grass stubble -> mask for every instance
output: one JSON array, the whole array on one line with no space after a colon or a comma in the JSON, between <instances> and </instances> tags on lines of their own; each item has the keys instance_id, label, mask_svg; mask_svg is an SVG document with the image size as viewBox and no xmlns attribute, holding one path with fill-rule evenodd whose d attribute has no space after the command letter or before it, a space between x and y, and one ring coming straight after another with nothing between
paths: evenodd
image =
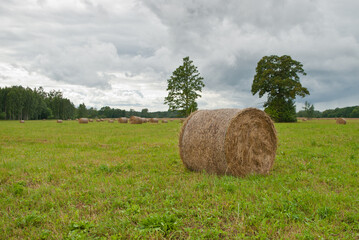
<instances>
[{"instance_id":1,"label":"grass stubble","mask_svg":"<svg viewBox=\"0 0 359 240\"><path fill-rule=\"evenodd\" d=\"M146 123L141 125L119 124L108 124L97 122L82 125L75 121L65 121L61 124L51 121L27 121L25 125L14 121L0 121L0 239L267 239L359 239L359 120L348 120L348 125L337 125L334 120L314 120L289 124L275 124L278 134L279 145L273 169L268 176L252 175L243 178L211 175L204 172L192 172L185 169L178 154L178 137L181 125L177 120L163 125Z\"/></svg>"}]
</instances>

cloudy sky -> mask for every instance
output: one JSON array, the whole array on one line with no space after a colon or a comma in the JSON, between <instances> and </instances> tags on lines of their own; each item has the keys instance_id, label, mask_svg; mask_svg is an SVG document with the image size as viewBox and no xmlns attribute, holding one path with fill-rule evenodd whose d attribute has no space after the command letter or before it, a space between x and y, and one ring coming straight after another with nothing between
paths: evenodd
<instances>
[{"instance_id":1,"label":"cloudy sky","mask_svg":"<svg viewBox=\"0 0 359 240\"><path fill-rule=\"evenodd\" d=\"M163 104L168 79L186 56L190 57L203 77L206 85L198 102L200 109L260 107L266 99L253 96L250 92L257 62L265 55L289 55L304 65L307 76L300 77L302 84L309 89L311 95L304 98L297 98L297 111L302 108L304 101L312 102L317 110L359 105L359 4L357 0L188 0L181 1L167 0L0 0L0 87L16 85L28 86L32 88L42 86L47 90L59 90L76 105L83 102L89 107L109 106L129 110L147 108L151 111L167 110L167 106Z\"/></svg>"}]
</instances>

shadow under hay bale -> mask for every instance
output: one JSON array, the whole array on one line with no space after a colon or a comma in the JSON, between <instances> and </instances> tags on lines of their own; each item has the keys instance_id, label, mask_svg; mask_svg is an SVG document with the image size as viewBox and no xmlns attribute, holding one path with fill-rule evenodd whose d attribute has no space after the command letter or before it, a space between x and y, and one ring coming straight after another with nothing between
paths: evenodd
<instances>
[{"instance_id":1,"label":"shadow under hay bale","mask_svg":"<svg viewBox=\"0 0 359 240\"><path fill-rule=\"evenodd\" d=\"M235 109L203 110L197 111L191 114L184 123L182 127L179 139L180 156L184 164L189 170L200 171L204 170L210 173L222 175L244 176L251 173L268 174L273 165L275 157L277 145L277 137L273 122L265 112L254 108L248 108L243 110Z\"/></svg>"},{"instance_id":2,"label":"shadow under hay bale","mask_svg":"<svg viewBox=\"0 0 359 240\"><path fill-rule=\"evenodd\" d=\"M122 117L118 119L118 123L128 123L128 118L124 117Z\"/></svg>"},{"instance_id":3,"label":"shadow under hay bale","mask_svg":"<svg viewBox=\"0 0 359 240\"><path fill-rule=\"evenodd\" d=\"M81 124L83 123L86 124L89 122L88 118L81 118L77 121Z\"/></svg>"},{"instance_id":4,"label":"shadow under hay bale","mask_svg":"<svg viewBox=\"0 0 359 240\"><path fill-rule=\"evenodd\" d=\"M336 120L336 124L341 124L345 125L346 124L346 120L342 118L337 118Z\"/></svg>"},{"instance_id":5,"label":"shadow under hay bale","mask_svg":"<svg viewBox=\"0 0 359 240\"><path fill-rule=\"evenodd\" d=\"M63 123L63 121L61 120L57 120L57 123Z\"/></svg>"},{"instance_id":6,"label":"shadow under hay bale","mask_svg":"<svg viewBox=\"0 0 359 240\"><path fill-rule=\"evenodd\" d=\"M131 116L129 120L131 124L142 124L143 122L142 118L135 116Z\"/></svg>"}]
</instances>

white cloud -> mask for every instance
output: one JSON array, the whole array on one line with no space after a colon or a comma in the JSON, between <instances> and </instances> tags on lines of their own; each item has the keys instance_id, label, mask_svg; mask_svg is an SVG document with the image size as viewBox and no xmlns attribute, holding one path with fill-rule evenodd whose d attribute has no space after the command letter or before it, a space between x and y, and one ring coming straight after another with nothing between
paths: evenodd
<instances>
[{"instance_id":1,"label":"white cloud","mask_svg":"<svg viewBox=\"0 0 359 240\"><path fill-rule=\"evenodd\" d=\"M297 99L299 108L305 100L311 101L319 110L358 104L359 97L355 93L359 91L358 79L359 71L359 31L357 27L359 20L356 10L359 6L355 0L338 1L308 0L301 1L289 0L231 1L207 0L184 1L164 0L123 0L119 1L107 0L66 0L62 1L48 0L29 1L12 0L1 4L0 9L0 66L1 85L11 85L36 86L41 85L61 90L76 104L83 102L88 106L100 107L107 105L139 109L147 107L151 110L167 110L162 100L166 95L166 80L181 63L183 57L190 56L205 79L206 86L203 91L203 96L198 102L200 108L245 107L253 106L258 107L266 100L251 95L250 90L257 62L265 55L290 55L295 59L302 62L308 75L302 78L303 85L309 88L311 95L303 99Z\"/></svg>"}]
</instances>

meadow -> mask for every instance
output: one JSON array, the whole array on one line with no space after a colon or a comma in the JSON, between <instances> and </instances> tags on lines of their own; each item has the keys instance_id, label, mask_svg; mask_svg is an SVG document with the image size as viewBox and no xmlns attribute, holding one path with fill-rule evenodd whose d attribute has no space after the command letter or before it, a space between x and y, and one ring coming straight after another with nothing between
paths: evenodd
<instances>
[{"instance_id":1,"label":"meadow","mask_svg":"<svg viewBox=\"0 0 359 240\"><path fill-rule=\"evenodd\" d=\"M0 239L359 239L359 120L349 120L347 125L337 125L334 120L313 120L305 122L275 124L279 141L275 163L271 172L268 176L252 175L243 178L211 175L204 172L192 172L185 169L179 156L178 137L181 126L178 120L164 124L145 124L137 125L101 122L80 124L75 121L65 121L61 124L49 121L28 121L24 124L14 121L0 121Z\"/></svg>"}]
</instances>

